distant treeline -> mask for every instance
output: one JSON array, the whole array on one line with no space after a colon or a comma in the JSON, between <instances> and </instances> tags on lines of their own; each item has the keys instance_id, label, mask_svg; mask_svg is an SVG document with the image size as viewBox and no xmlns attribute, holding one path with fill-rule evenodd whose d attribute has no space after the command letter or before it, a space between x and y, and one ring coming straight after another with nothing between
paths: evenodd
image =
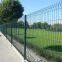
<instances>
[{"instance_id":1,"label":"distant treeline","mask_svg":"<svg viewBox=\"0 0 62 62\"><path fill-rule=\"evenodd\" d=\"M47 23L48 22L42 22L44 23L40 22L37 22L30 25L28 24L30 23L26 22L26 28L35 29L44 29L52 31L60 31L61 33L62 29L62 24L56 23L52 25ZM17 27L22 28L24 28L24 24L25 25L23 21L18 22L20 23L14 23L13 22L12 27L17 28Z\"/></svg>"},{"instance_id":2,"label":"distant treeline","mask_svg":"<svg viewBox=\"0 0 62 62\"><path fill-rule=\"evenodd\" d=\"M38 29L44 29L52 31L62 32L62 24L57 23L53 24L52 25L47 23L47 22L42 23L40 22L36 22L38 23L34 23L30 26L28 27Z\"/></svg>"}]
</instances>

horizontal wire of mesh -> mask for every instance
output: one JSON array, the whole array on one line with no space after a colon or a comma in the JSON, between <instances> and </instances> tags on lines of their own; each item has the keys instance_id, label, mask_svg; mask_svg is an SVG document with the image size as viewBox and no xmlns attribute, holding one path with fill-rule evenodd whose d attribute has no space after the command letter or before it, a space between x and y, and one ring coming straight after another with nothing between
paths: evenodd
<instances>
[{"instance_id":1,"label":"horizontal wire of mesh","mask_svg":"<svg viewBox=\"0 0 62 62\"><path fill-rule=\"evenodd\" d=\"M26 24L26 40L27 44L26 55L28 61L33 62L37 62L48 61L46 62L50 61L54 62L54 61L58 62L62 62L62 2L58 3L55 4L40 10L32 13L33 14L29 14L27 15ZM23 54L24 57L24 49L25 33L25 16L22 17L22 18L17 21L19 22L16 22L4 24L0 26L1 28L2 34L3 32L8 39L9 37L9 39L11 43L12 44L17 48L19 52Z\"/></svg>"},{"instance_id":2,"label":"horizontal wire of mesh","mask_svg":"<svg viewBox=\"0 0 62 62\"><path fill-rule=\"evenodd\" d=\"M55 61L59 62L57 61L62 61L62 2L58 3L57 3L53 5L46 8L40 10L32 13L32 14L27 15L27 24L26 22L27 28L27 47L31 48L31 50L29 51L27 49L27 55L28 55L28 53L31 55L26 57L28 58L29 57L31 57L31 61L34 62L38 61L42 61L44 59L39 59L38 55L39 56L41 57L39 58L43 57L49 60ZM36 54L33 54L34 53Z\"/></svg>"}]
</instances>

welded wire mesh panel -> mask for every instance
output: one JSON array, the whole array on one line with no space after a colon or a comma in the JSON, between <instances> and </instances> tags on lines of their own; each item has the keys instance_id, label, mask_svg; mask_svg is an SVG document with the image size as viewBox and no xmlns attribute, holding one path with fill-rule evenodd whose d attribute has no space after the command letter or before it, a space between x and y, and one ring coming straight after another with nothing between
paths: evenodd
<instances>
[{"instance_id":1,"label":"welded wire mesh panel","mask_svg":"<svg viewBox=\"0 0 62 62\"><path fill-rule=\"evenodd\" d=\"M22 18L18 20L18 22L14 24L15 28L12 28L13 32L12 30L13 34L13 38L17 40L15 40L13 42L13 44L17 49L21 54L22 52L23 57L24 55L24 34L25 36L24 31L24 15Z\"/></svg>"},{"instance_id":2,"label":"welded wire mesh panel","mask_svg":"<svg viewBox=\"0 0 62 62\"><path fill-rule=\"evenodd\" d=\"M6 26L6 24L4 24L0 26L2 33L4 33L5 36L6 33L6 29L7 31Z\"/></svg>"},{"instance_id":3,"label":"welded wire mesh panel","mask_svg":"<svg viewBox=\"0 0 62 62\"><path fill-rule=\"evenodd\" d=\"M35 12L31 14L27 15L27 24L26 22L27 30L27 47L31 48L29 50L29 52L27 48L27 58L31 57L31 59L29 59L33 62L37 62L40 61L40 62L45 60L49 61L53 60L51 61L62 62L62 3L57 3L53 5L48 7ZM43 60L42 58L43 56Z\"/></svg>"},{"instance_id":4,"label":"welded wire mesh panel","mask_svg":"<svg viewBox=\"0 0 62 62\"><path fill-rule=\"evenodd\" d=\"M1 30L4 35L10 40L11 44L15 46L20 53L22 53L22 54L28 61L33 62L62 62L62 2L58 2L60 3L57 3L48 7L32 13L33 14L30 14L26 16L24 16L16 22L8 23L4 24L0 26L2 28Z\"/></svg>"},{"instance_id":5,"label":"welded wire mesh panel","mask_svg":"<svg viewBox=\"0 0 62 62\"><path fill-rule=\"evenodd\" d=\"M0 26L1 28L2 33L7 37L5 38L9 38L8 39L11 43L11 47L12 45L16 47L19 52L23 54L21 55L24 55L24 34L25 36L24 32L25 28L24 30L24 24L25 24L24 20L24 16L16 22L8 23L4 24Z\"/></svg>"}]
</instances>

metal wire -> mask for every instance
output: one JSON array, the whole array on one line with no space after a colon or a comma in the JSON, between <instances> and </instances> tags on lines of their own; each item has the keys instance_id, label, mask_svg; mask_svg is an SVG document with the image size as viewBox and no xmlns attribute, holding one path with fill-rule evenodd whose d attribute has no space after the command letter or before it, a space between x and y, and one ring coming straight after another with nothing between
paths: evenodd
<instances>
[{"instance_id":1,"label":"metal wire","mask_svg":"<svg viewBox=\"0 0 62 62\"><path fill-rule=\"evenodd\" d=\"M12 40L12 43L17 49L20 53L22 53L25 58L29 61L31 62L35 62L48 61L46 60L50 61L54 61L59 62L57 61L61 62L60 61L62 62L62 56L61 58L60 54L56 53L59 51L59 53L62 53L62 49L61 51L62 45L62 38L61 40L62 34L61 35L62 31L62 27L61 29L62 25L62 2L61 2L54 4L45 8L39 10L27 15L27 20L25 16L24 16L15 23L15 22L9 24L11 25L9 26L8 22L7 25L8 25L5 29L5 24L0 26L3 28L2 31L4 33L8 35L9 36L11 36ZM7 27L7 33L4 32L6 32L5 30ZM17 40L14 40L12 39L16 39ZM12 26L12 28L10 27L11 26Z\"/></svg>"}]
</instances>

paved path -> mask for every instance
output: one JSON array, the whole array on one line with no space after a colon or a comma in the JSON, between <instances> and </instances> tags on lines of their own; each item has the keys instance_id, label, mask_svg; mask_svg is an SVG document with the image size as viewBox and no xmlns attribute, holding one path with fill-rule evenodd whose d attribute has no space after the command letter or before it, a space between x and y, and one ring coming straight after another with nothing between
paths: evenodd
<instances>
[{"instance_id":1,"label":"paved path","mask_svg":"<svg viewBox=\"0 0 62 62\"><path fill-rule=\"evenodd\" d=\"M0 31L0 62L24 62L23 59L22 55L20 55L16 49L14 49L16 48L12 46L12 48L10 42L9 42L7 38L6 40L6 38Z\"/></svg>"}]
</instances>

